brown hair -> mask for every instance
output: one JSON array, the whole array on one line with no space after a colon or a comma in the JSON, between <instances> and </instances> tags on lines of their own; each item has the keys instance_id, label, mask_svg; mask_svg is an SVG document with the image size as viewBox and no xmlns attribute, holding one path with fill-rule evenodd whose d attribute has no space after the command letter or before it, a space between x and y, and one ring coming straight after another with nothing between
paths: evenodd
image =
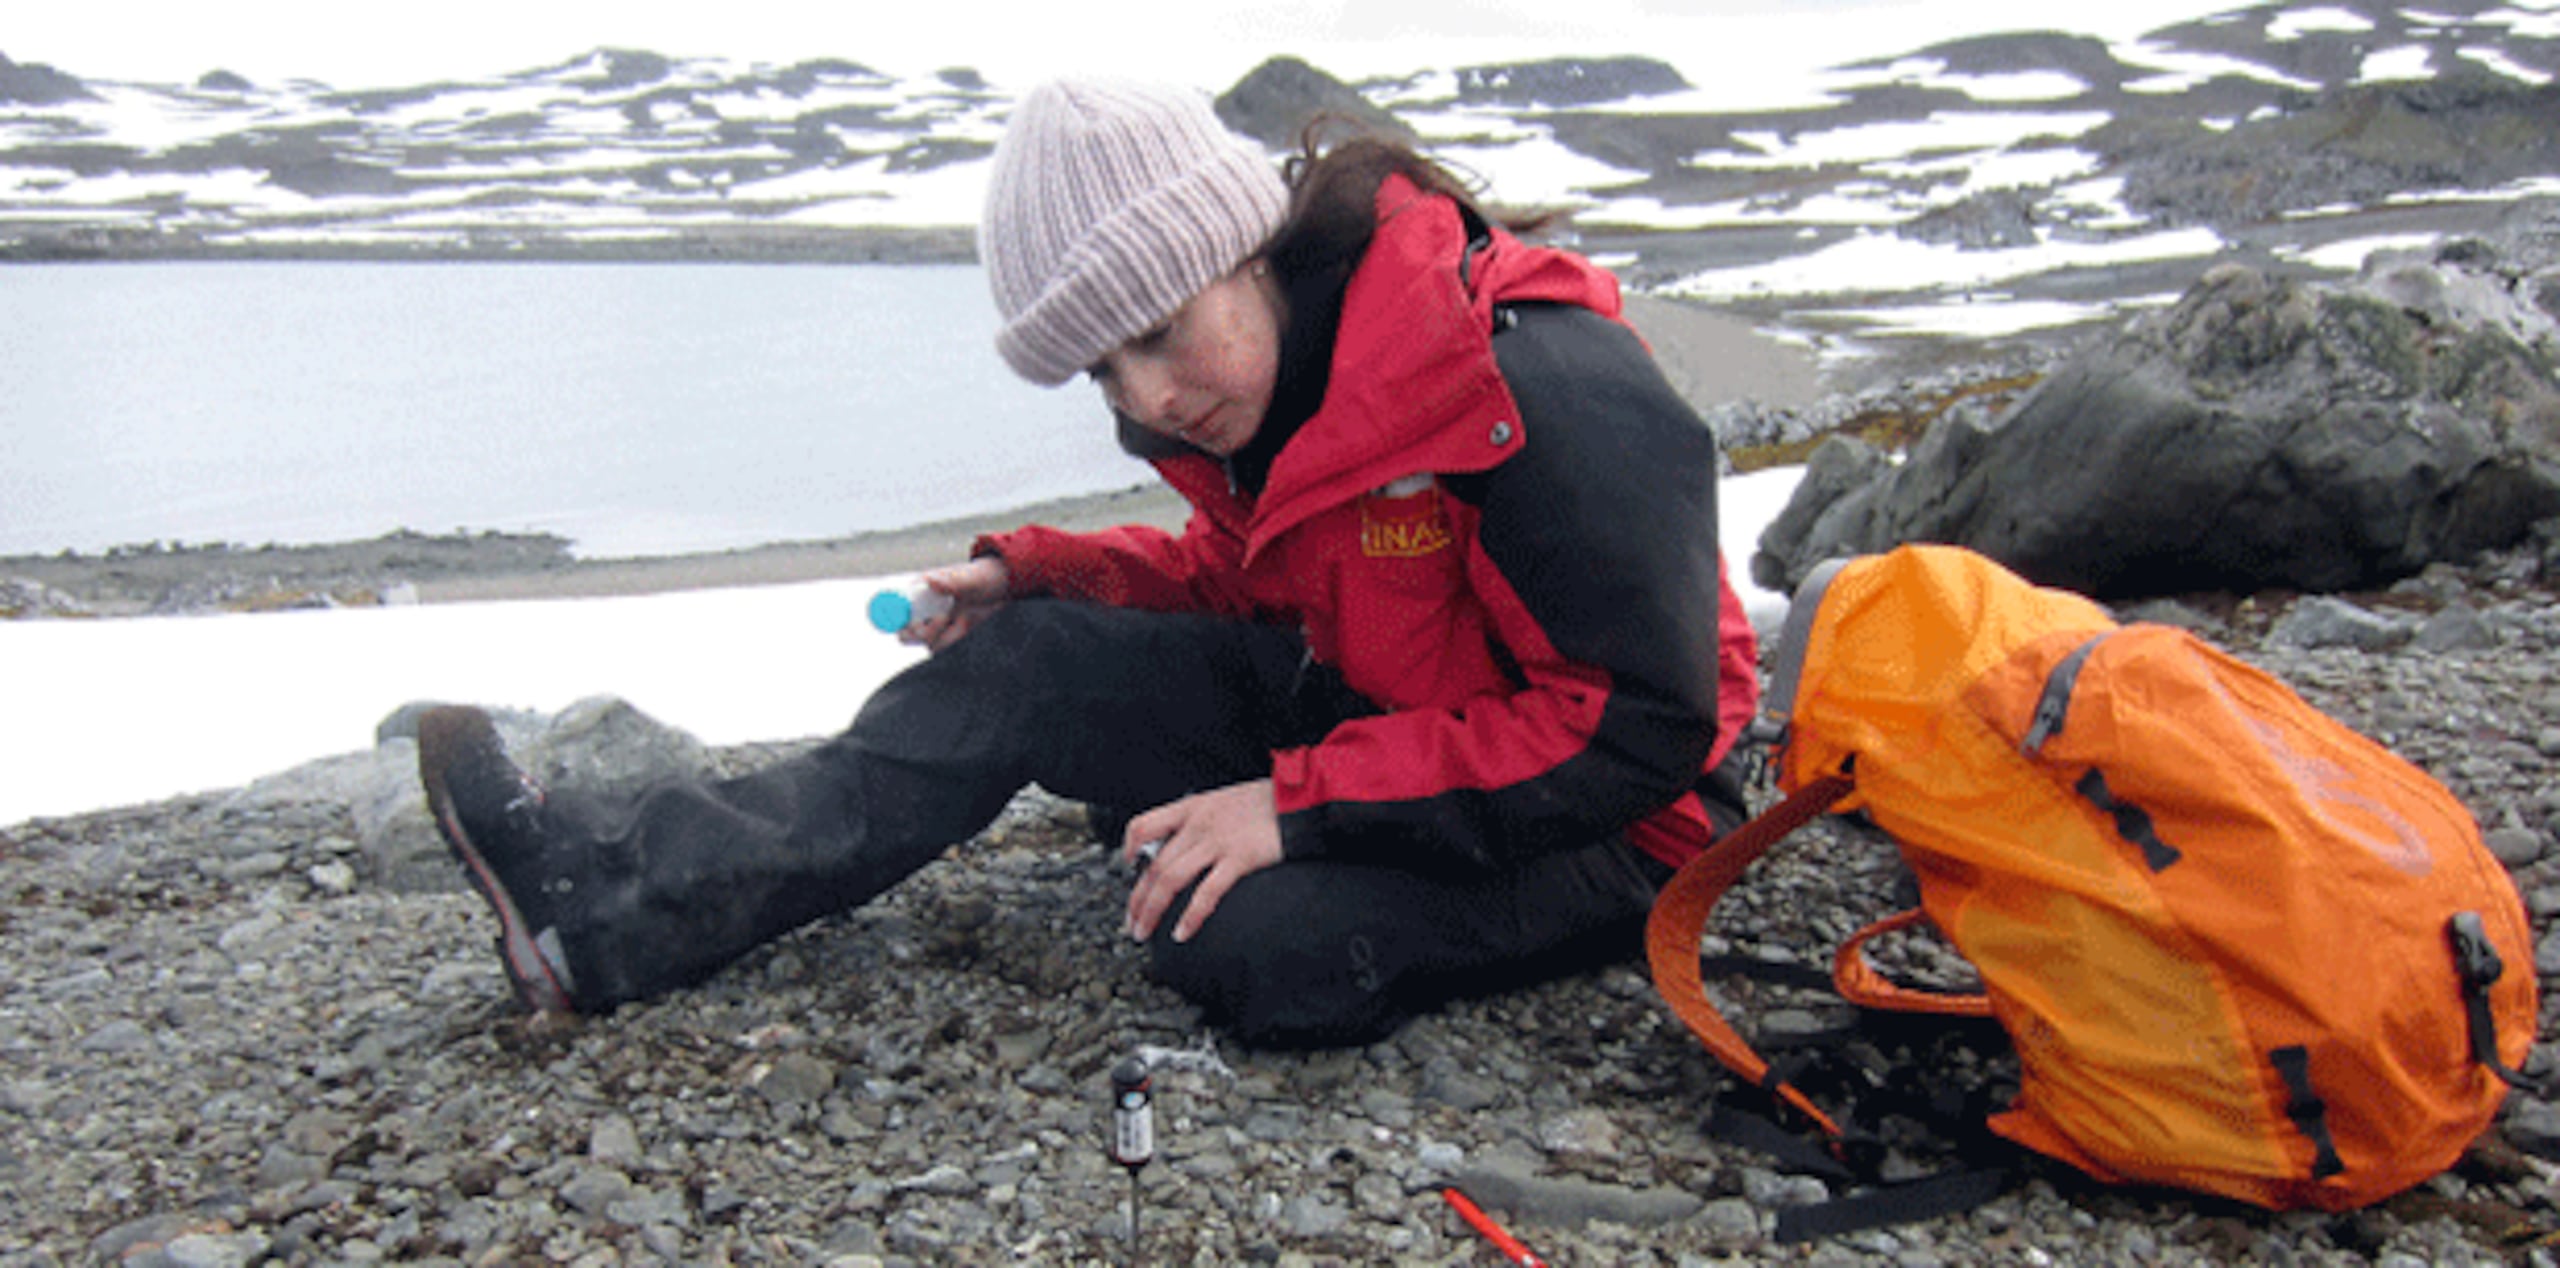
<instances>
[{"instance_id":1,"label":"brown hair","mask_svg":"<svg viewBox=\"0 0 2560 1268\"><path fill-rule=\"evenodd\" d=\"M1288 215L1260 252L1284 279L1346 278L1367 249L1376 228L1376 192L1388 175L1401 175L1422 191L1446 195L1479 219L1524 235L1552 228L1563 217L1559 211L1490 211L1480 197L1481 187L1401 141L1357 130L1357 125L1336 116L1319 116L1302 130L1300 148L1283 165L1283 177L1292 194Z\"/></svg>"}]
</instances>

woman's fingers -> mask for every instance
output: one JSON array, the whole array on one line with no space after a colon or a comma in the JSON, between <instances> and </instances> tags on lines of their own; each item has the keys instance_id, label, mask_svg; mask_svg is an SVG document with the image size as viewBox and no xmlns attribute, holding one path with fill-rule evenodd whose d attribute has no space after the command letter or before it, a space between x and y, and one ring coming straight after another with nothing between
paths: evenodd
<instances>
[{"instance_id":1,"label":"woman's fingers","mask_svg":"<svg viewBox=\"0 0 2560 1268\"><path fill-rule=\"evenodd\" d=\"M1172 939L1178 943L1189 941L1213 912L1224 895L1247 869L1234 866L1212 865L1193 890L1173 928Z\"/></svg>"},{"instance_id":2,"label":"woman's fingers","mask_svg":"<svg viewBox=\"0 0 2560 1268\"><path fill-rule=\"evenodd\" d=\"M951 611L929 620L914 621L899 634L902 642L939 652L967 635L978 621L999 607L1010 598L1010 570L999 557L985 556L959 564L934 569L920 575L929 588L953 598Z\"/></svg>"},{"instance_id":3,"label":"woman's fingers","mask_svg":"<svg viewBox=\"0 0 2560 1268\"><path fill-rule=\"evenodd\" d=\"M1123 842L1123 860L1134 866L1147 859L1128 900L1127 931L1139 942L1151 938L1173 904L1197 882L1173 929L1174 941L1188 941L1239 879L1279 861L1278 827L1268 779L1195 794L1133 818Z\"/></svg>"},{"instance_id":4,"label":"woman's fingers","mask_svg":"<svg viewBox=\"0 0 2560 1268\"><path fill-rule=\"evenodd\" d=\"M1127 908L1126 929L1132 940L1144 942L1151 937L1169 909L1202 865L1196 850L1185 850L1178 838L1165 840L1148 860L1133 885Z\"/></svg>"}]
</instances>

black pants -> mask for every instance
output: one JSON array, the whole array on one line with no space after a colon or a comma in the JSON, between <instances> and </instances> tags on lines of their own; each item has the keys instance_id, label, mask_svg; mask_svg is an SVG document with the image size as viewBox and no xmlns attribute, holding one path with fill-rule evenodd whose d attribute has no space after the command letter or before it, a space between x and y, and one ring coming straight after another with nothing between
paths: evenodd
<instances>
[{"instance_id":1,"label":"black pants","mask_svg":"<svg viewBox=\"0 0 2560 1268\"><path fill-rule=\"evenodd\" d=\"M809 754L732 781L663 788L605 818L588 809L589 834L613 840L630 867L688 883L652 887L665 914L705 901L706 888L753 908L696 940L724 959L818 916L866 901L985 826L1025 784L1132 814L1202 790L1269 776L1272 749L1315 742L1342 720L1375 711L1324 668L1311 666L1294 631L1208 617L1146 613L1056 599L1010 602L957 643L883 684L846 732ZM1615 838L1499 872L1460 865L1428 872L1333 859L1285 862L1240 879L1189 943L1173 943L1167 918L1150 946L1154 973L1247 1043L1287 1046L1366 1043L1445 999L1545 978L1633 954L1666 867ZM670 932L634 915L634 955ZM733 875L769 858L768 877Z\"/></svg>"}]
</instances>

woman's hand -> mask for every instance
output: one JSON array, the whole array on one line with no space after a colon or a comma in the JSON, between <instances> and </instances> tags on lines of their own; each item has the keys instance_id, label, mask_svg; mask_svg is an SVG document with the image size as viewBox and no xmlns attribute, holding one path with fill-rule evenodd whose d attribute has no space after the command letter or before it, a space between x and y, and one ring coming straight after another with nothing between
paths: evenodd
<instances>
[{"instance_id":1,"label":"woman's hand","mask_svg":"<svg viewBox=\"0 0 2560 1268\"><path fill-rule=\"evenodd\" d=\"M1150 810L1130 821L1122 848L1123 861L1144 867L1128 901L1127 932L1139 942L1151 937L1170 906L1195 879L1200 883L1173 928L1174 941L1188 941L1215 909L1224 894L1242 877L1282 861L1281 844L1272 781L1264 779L1199 793ZM1162 843L1147 862L1144 846Z\"/></svg>"},{"instance_id":2,"label":"woman's hand","mask_svg":"<svg viewBox=\"0 0 2560 1268\"><path fill-rule=\"evenodd\" d=\"M961 564L930 570L919 577L931 589L953 597L953 609L941 617L913 622L900 632L900 642L940 651L967 634L974 625L1003 605L1010 596L1010 570L999 556L985 555Z\"/></svg>"}]
</instances>

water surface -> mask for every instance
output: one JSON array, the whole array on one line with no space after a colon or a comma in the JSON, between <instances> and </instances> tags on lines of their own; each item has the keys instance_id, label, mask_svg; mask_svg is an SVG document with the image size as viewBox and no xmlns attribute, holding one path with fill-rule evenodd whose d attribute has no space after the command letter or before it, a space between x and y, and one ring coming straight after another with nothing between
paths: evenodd
<instances>
[{"instance_id":1,"label":"water surface","mask_svg":"<svg viewBox=\"0 0 2560 1268\"><path fill-rule=\"evenodd\" d=\"M161 262L0 266L0 555L154 542L296 543L367 538L397 529L549 531L571 539L582 556L660 554L839 536L1139 484L1151 474L1115 449L1096 393L1078 386L1044 391L1015 380L993 352L994 310L975 266L476 263Z\"/></svg>"}]
</instances>

